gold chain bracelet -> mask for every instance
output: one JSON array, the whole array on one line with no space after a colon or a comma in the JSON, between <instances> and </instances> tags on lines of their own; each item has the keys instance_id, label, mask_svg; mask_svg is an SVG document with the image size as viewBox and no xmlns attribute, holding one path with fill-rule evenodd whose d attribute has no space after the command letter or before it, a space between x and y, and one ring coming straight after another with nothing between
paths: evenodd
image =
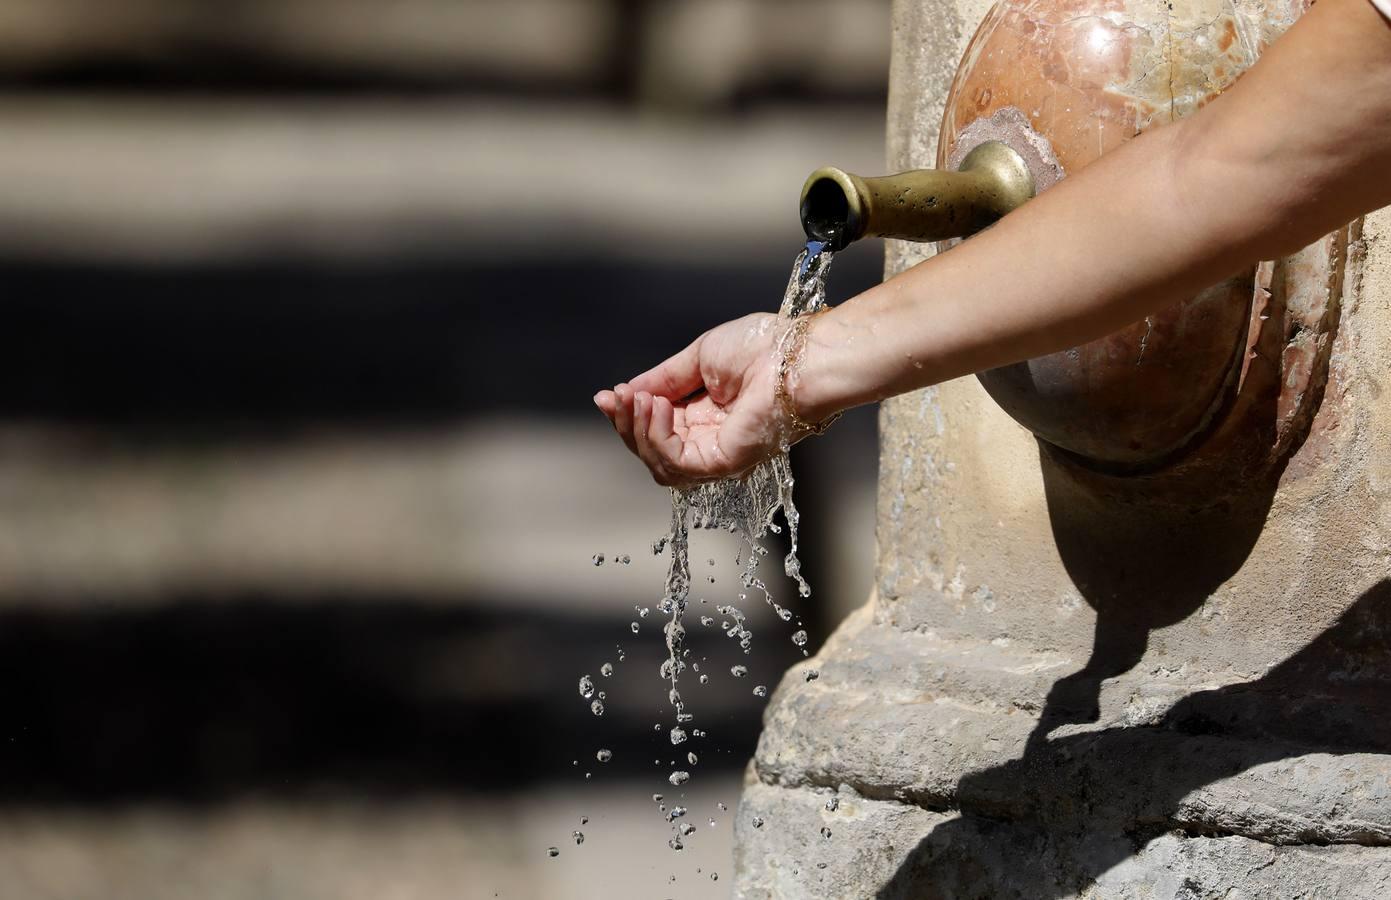
<instances>
[{"instance_id":1,"label":"gold chain bracelet","mask_svg":"<svg viewBox=\"0 0 1391 900\"><path fill-rule=\"evenodd\" d=\"M830 310L828 306L797 317L784 334L781 344L781 353L776 378L775 399L786 419L796 431L805 432L820 436L841 416L838 412L817 423L806 422L798 415L787 387L787 376L800 361L812 322L818 316Z\"/></svg>"}]
</instances>

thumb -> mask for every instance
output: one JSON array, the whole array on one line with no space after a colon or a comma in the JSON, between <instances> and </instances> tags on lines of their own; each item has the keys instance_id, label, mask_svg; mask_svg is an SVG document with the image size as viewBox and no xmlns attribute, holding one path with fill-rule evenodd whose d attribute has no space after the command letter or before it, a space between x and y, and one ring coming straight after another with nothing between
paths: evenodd
<instances>
[{"instance_id":1,"label":"thumb","mask_svg":"<svg viewBox=\"0 0 1391 900\"><path fill-rule=\"evenodd\" d=\"M644 391L673 400L681 400L703 386L699 363L700 346L705 336L703 335L682 351L628 382L633 391Z\"/></svg>"}]
</instances>

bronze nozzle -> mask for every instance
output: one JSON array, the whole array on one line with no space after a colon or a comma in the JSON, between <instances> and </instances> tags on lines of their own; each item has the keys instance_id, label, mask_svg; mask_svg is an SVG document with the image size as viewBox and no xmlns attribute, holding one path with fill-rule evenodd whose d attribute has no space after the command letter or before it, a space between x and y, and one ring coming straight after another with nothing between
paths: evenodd
<instances>
[{"instance_id":1,"label":"bronze nozzle","mask_svg":"<svg viewBox=\"0 0 1391 900\"><path fill-rule=\"evenodd\" d=\"M1021 156L1003 143L990 140L971 150L957 171L922 169L887 176L864 178L828 166L814 171L804 185L800 203L801 220L808 239L824 242L829 249L838 250L861 237L874 236L924 242L967 236L985 228L1035 195L1034 179Z\"/></svg>"}]
</instances>

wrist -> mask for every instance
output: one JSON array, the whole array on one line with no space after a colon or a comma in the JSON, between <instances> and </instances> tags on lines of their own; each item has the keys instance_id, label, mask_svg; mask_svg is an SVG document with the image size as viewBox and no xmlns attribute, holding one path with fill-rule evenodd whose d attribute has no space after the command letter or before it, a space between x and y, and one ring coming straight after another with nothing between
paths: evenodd
<instances>
[{"instance_id":1,"label":"wrist","mask_svg":"<svg viewBox=\"0 0 1391 900\"><path fill-rule=\"evenodd\" d=\"M802 422L816 424L827 422L854 404L845 402L837 389L832 362L835 333L839 331L838 325L830 314L829 308L807 319L800 342L785 374L785 389L789 411Z\"/></svg>"}]
</instances>

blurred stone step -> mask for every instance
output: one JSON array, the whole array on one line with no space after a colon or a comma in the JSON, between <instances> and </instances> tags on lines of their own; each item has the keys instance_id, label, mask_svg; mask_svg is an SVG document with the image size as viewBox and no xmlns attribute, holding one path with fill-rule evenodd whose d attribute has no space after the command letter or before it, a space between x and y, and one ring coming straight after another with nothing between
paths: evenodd
<instances>
[{"instance_id":1,"label":"blurred stone step","mask_svg":"<svg viewBox=\"0 0 1391 900\"><path fill-rule=\"evenodd\" d=\"M221 100L7 95L0 102L0 256L163 263L298 257L345 258L447 255L451 260L597 252L618 258L700 260L718 254L789 253L802 239L796 202L804 178L815 167L832 162L851 170L882 171L882 114L773 109L750 117L712 121L640 117L599 106L494 104L461 101Z\"/></svg>"}]
</instances>

